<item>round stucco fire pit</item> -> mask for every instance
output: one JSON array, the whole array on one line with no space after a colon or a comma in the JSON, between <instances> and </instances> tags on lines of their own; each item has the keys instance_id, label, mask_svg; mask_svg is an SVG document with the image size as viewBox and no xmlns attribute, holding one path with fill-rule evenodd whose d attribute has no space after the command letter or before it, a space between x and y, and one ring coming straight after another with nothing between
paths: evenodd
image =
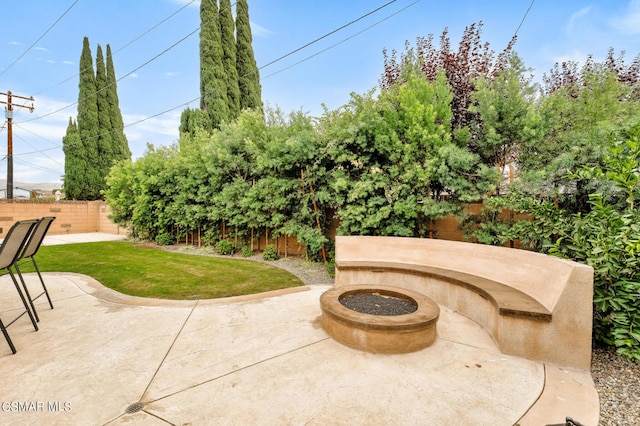
<instances>
[{"instance_id":1,"label":"round stucco fire pit","mask_svg":"<svg viewBox=\"0 0 640 426\"><path fill-rule=\"evenodd\" d=\"M335 288L323 293L320 298L323 329L336 341L356 349L376 353L406 353L421 350L431 345L436 337L436 325L439 315L439 307L434 301L419 293L390 286L366 285L351 285L345 287ZM359 301L360 296L366 296Z\"/></svg>"}]
</instances>

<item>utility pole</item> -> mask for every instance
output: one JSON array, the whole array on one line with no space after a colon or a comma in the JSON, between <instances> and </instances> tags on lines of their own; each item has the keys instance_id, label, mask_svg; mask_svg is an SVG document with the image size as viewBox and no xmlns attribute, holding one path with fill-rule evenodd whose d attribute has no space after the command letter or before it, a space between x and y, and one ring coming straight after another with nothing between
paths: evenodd
<instances>
[{"instance_id":1,"label":"utility pole","mask_svg":"<svg viewBox=\"0 0 640 426\"><path fill-rule=\"evenodd\" d=\"M12 131L13 106L29 109L30 112L33 112L34 108L33 104L34 100L32 96L28 98L22 96L12 95L11 91L6 92L8 93L0 92L0 96L6 96L6 101L0 100L0 104L4 104L7 105L5 112L5 116L7 120L7 192L7 199L12 201L13 197L13 154ZM31 101L31 106L17 104L13 104L12 98L16 98L24 100Z\"/></svg>"}]
</instances>

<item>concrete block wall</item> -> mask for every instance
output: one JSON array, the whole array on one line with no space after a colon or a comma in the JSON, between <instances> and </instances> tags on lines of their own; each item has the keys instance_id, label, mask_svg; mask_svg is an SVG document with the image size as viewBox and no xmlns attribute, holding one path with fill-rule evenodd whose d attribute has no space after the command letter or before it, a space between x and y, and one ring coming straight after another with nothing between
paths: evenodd
<instances>
[{"instance_id":1,"label":"concrete block wall","mask_svg":"<svg viewBox=\"0 0 640 426\"><path fill-rule=\"evenodd\" d=\"M55 220L47 233L52 235L94 232L102 232L116 234L127 234L128 230L115 224L108 219L109 211L108 206L103 201L62 201L58 202L48 201L21 201L15 200L11 202L0 202L0 238L4 237L12 225L17 221L38 218L45 216L56 216Z\"/></svg>"}]
</instances>

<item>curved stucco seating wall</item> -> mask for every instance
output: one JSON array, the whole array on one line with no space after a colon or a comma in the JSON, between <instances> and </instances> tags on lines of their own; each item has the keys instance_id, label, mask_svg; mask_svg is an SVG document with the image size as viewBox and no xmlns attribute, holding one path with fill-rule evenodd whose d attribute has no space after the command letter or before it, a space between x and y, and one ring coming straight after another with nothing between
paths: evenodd
<instances>
[{"instance_id":1,"label":"curved stucco seating wall","mask_svg":"<svg viewBox=\"0 0 640 426\"><path fill-rule=\"evenodd\" d=\"M529 251L476 244L441 240L397 237L353 237L337 236L335 286L370 284L395 286L423 293L438 303L470 318L486 329L497 343L503 353L589 371L591 362L593 278L593 269L586 265Z\"/></svg>"}]
</instances>

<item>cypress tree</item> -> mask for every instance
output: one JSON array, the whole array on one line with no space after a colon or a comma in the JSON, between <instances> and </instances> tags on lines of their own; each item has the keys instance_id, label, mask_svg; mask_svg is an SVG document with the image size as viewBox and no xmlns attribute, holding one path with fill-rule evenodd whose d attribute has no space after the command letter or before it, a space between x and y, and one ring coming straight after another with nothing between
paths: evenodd
<instances>
[{"instance_id":1,"label":"cypress tree","mask_svg":"<svg viewBox=\"0 0 640 426\"><path fill-rule=\"evenodd\" d=\"M238 0L236 4L236 39L237 71L239 80L238 82L240 93L240 105L241 109L249 108L256 109L262 112L263 106L261 98L261 90L259 72L254 56L252 45L252 41L247 0Z\"/></svg>"},{"instance_id":2,"label":"cypress tree","mask_svg":"<svg viewBox=\"0 0 640 426\"><path fill-rule=\"evenodd\" d=\"M229 119L229 110L227 99L226 77L224 71L219 17L217 5L217 0L201 1L200 12L201 25L200 38L200 73L201 95L201 109L208 112L211 119L212 128L219 128L221 123Z\"/></svg>"},{"instance_id":3,"label":"cypress tree","mask_svg":"<svg viewBox=\"0 0 640 426\"><path fill-rule=\"evenodd\" d=\"M236 53L235 26L231 8L231 0L220 0L220 6L219 17L221 33L221 42L223 53L223 66L226 79L227 93L227 103L229 110L229 119L232 120L238 117L240 112L240 94L238 82L238 74L236 66Z\"/></svg>"},{"instance_id":4,"label":"cypress tree","mask_svg":"<svg viewBox=\"0 0 640 426\"><path fill-rule=\"evenodd\" d=\"M78 132L83 146L82 158L87 168L79 171L78 179L85 182L84 189L76 198L86 200L98 199L100 197L101 177L99 172L98 155L99 115L98 110L96 77L94 73L92 56L88 38L85 36L80 61L79 90L77 125Z\"/></svg>"},{"instance_id":5,"label":"cypress tree","mask_svg":"<svg viewBox=\"0 0 640 426\"><path fill-rule=\"evenodd\" d=\"M85 36L80 61L79 93L77 121L70 120L66 134L63 139L63 150L65 154L65 170L64 187L67 199L93 200L102 198L101 191L106 187L105 179L115 161L131 157L126 137L123 130L123 123L118 100L115 73L109 44L107 47L107 56L106 67L102 47L98 45L96 59L96 71L94 75L93 62L88 38Z\"/></svg>"},{"instance_id":6,"label":"cypress tree","mask_svg":"<svg viewBox=\"0 0 640 426\"><path fill-rule=\"evenodd\" d=\"M129 147L127 138L124 132L124 125L121 111L119 107L119 98L117 92L117 82L110 45L107 43L107 56L106 60L107 64L106 75L107 86L108 88L106 93L109 106L109 112L112 129L111 131L113 148L112 149L114 157L113 162L131 158L131 152Z\"/></svg>"},{"instance_id":7,"label":"cypress tree","mask_svg":"<svg viewBox=\"0 0 640 426\"><path fill-rule=\"evenodd\" d=\"M101 180L104 181L112 163L114 154L112 132L111 113L107 95L109 90L105 62L102 48L99 44L97 48L96 65L96 90L97 88L96 98L98 109L98 121L99 125L98 142L98 151L96 161ZM100 190L104 189L104 184L99 187Z\"/></svg>"},{"instance_id":8,"label":"cypress tree","mask_svg":"<svg viewBox=\"0 0 640 426\"><path fill-rule=\"evenodd\" d=\"M180 136L188 134L194 135L198 128L207 130L211 130L211 122L208 113L200 109L195 109L187 108L182 112L181 119L181 123L179 129Z\"/></svg>"},{"instance_id":9,"label":"cypress tree","mask_svg":"<svg viewBox=\"0 0 640 426\"><path fill-rule=\"evenodd\" d=\"M65 195L67 199L80 199L84 191L84 185L86 181L84 177L87 168L86 159L84 155L84 147L79 134L76 122L70 117L66 133L62 140L63 147L63 151L65 155L65 164L64 187Z\"/></svg>"}]
</instances>

